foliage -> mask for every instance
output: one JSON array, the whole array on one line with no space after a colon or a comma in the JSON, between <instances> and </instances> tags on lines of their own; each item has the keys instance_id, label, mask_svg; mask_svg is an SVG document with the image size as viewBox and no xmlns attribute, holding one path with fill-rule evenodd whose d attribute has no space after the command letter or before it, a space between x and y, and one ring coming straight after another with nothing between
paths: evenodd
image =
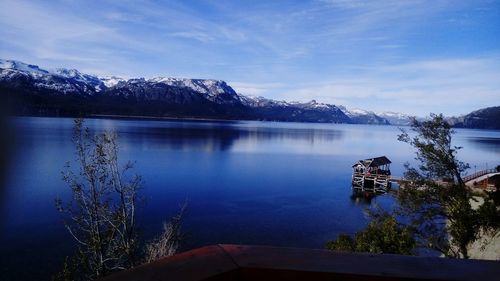
<instances>
[{"instance_id":1,"label":"foliage","mask_svg":"<svg viewBox=\"0 0 500 281\"><path fill-rule=\"evenodd\" d=\"M372 220L366 228L355 235L353 239L350 235L343 234L339 235L337 239L326 243L326 248L330 250L357 252L386 253L411 255L416 244L412 231L409 227L399 225L395 218L391 216L383 216L383 217Z\"/></svg>"},{"instance_id":2,"label":"foliage","mask_svg":"<svg viewBox=\"0 0 500 281\"><path fill-rule=\"evenodd\" d=\"M475 210L471 207L472 194L467 188L462 178L462 173L468 169L469 165L458 160L456 154L460 148L451 145L453 131L442 115L431 115L431 119L422 123L413 118L411 126L415 136L411 137L404 129L398 139L411 145L416 149L416 159L419 163L417 169L406 164L405 180L397 194L399 205L398 214L408 216L411 226L416 230L415 235L419 246L430 248L438 251L449 257L459 257L468 258L468 248L482 233L498 231L498 227L493 223L494 217L498 215L498 210L490 208L493 201L486 198L485 202L479 209Z\"/></svg>"},{"instance_id":3,"label":"foliage","mask_svg":"<svg viewBox=\"0 0 500 281\"><path fill-rule=\"evenodd\" d=\"M411 125L411 132L402 129L402 133L398 136L398 140L408 143L416 149L416 159L419 163L416 168L406 164L405 180L396 193L398 207L392 216L384 216L383 220L375 219L362 231L357 233L353 239L347 235L340 235L336 240L327 242L326 248L344 251L411 254L413 248L419 247L428 248L438 251L448 257L469 258L468 247L479 238L486 235L493 237L500 231L500 210L495 204L499 191L484 197L484 203L477 208L472 208L471 201L475 200L462 179L462 174L468 169L469 165L457 159L457 154L461 147L452 146L452 136L454 132L442 115L431 114L431 120L420 122L413 117ZM405 218L406 226L398 226L394 216Z\"/></svg>"},{"instance_id":4,"label":"foliage","mask_svg":"<svg viewBox=\"0 0 500 281\"><path fill-rule=\"evenodd\" d=\"M356 249L356 244L355 239L353 239L350 235L346 234L342 234L338 235L336 240L331 240L326 242L325 247L326 249L339 251L348 252L354 252Z\"/></svg>"},{"instance_id":5,"label":"foliage","mask_svg":"<svg viewBox=\"0 0 500 281\"><path fill-rule=\"evenodd\" d=\"M457 151L462 148L451 145L453 131L442 114L439 115L431 114L431 120L420 122L414 118L411 121L412 131L418 134L412 138L406 131L402 129L402 134L398 135L398 140L408 143L416 149L416 158L420 163L418 170L411 170L412 176L416 176L415 171L421 178L434 180L452 178L459 186L463 186L463 182L461 174L469 168L469 165L456 159Z\"/></svg>"}]
</instances>

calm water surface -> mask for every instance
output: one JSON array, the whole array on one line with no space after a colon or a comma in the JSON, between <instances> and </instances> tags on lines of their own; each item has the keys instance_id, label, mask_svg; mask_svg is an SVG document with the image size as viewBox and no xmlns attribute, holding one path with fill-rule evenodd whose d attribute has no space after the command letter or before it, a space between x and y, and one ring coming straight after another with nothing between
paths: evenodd
<instances>
[{"instance_id":1,"label":"calm water surface","mask_svg":"<svg viewBox=\"0 0 500 281\"><path fill-rule=\"evenodd\" d=\"M374 202L389 209L393 201L387 196L380 196L369 201L352 198L350 184L352 163L360 159L384 155L392 160L392 173L400 176L403 172L403 163L413 159L413 150L407 145L397 141L398 127L353 125L258 122L177 121L90 119L85 123L92 131L115 130L119 135L121 161L132 160L136 162L136 172L144 177L142 195L146 199L140 214L142 235L148 239L161 230L161 224L178 210L179 204L187 199L188 205L184 228L187 233L184 249L219 243L229 243L322 248L326 240L334 238L340 233L355 233L367 224L363 210ZM63 228L59 214L55 211L54 202L55 197L68 198L69 192L61 178L61 172L66 161L75 159L71 138L73 120L62 118L17 118L12 121L16 128L14 148L1 208L0 275L2 280L44 280L59 269L65 256L71 253L73 242ZM458 158L471 164L471 172L496 165L500 157L500 132L481 130L458 130L454 138L456 145L463 146Z\"/></svg>"}]
</instances>

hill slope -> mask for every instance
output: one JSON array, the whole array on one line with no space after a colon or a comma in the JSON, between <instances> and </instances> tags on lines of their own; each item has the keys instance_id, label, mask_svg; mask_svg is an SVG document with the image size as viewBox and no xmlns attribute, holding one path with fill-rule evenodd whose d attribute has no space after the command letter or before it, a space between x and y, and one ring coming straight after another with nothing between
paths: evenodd
<instances>
[{"instance_id":1,"label":"hill slope","mask_svg":"<svg viewBox=\"0 0 500 281\"><path fill-rule=\"evenodd\" d=\"M53 71L44 70L37 66L9 60L0 60L0 95L14 103L13 114L40 115L56 115L101 114L140 115L170 117L188 117L284 121L313 122L352 123L352 120L348 117L335 105L321 104L314 101L307 103L292 103L275 101L270 99L247 97L237 93L223 81L206 79L184 79L164 77L127 79L116 77L99 77L83 73L73 69L57 69Z\"/></svg>"},{"instance_id":2,"label":"hill slope","mask_svg":"<svg viewBox=\"0 0 500 281\"><path fill-rule=\"evenodd\" d=\"M455 127L466 128L489 129L500 129L500 106L496 106L494 107L490 107L477 110L463 116L452 118L450 118L450 123Z\"/></svg>"}]
</instances>

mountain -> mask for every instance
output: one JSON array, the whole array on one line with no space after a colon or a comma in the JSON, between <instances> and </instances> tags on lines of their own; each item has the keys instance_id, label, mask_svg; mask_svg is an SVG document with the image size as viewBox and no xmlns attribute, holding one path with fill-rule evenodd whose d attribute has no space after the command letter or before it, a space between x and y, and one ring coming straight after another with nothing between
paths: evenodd
<instances>
[{"instance_id":1,"label":"mountain","mask_svg":"<svg viewBox=\"0 0 500 281\"><path fill-rule=\"evenodd\" d=\"M17 61L0 59L0 92L2 111L9 110L8 114L46 116L71 116L100 114L107 115L149 116L184 118L202 118L310 122L345 123L389 125L408 125L409 116L400 113L388 112L377 113L360 109L349 110L345 107L311 101L307 103L280 101L259 97L246 96L238 93L224 81L208 79L190 79L163 77L146 78L126 78L113 76L101 77L83 73L75 69L63 69L45 70L38 66ZM478 110L466 115L448 119L455 127L500 129L500 106Z\"/></svg>"},{"instance_id":2,"label":"mountain","mask_svg":"<svg viewBox=\"0 0 500 281\"><path fill-rule=\"evenodd\" d=\"M406 114L394 112L377 112L376 115L388 121L391 125L400 126L406 126L410 125L411 116Z\"/></svg>"},{"instance_id":3,"label":"mountain","mask_svg":"<svg viewBox=\"0 0 500 281\"><path fill-rule=\"evenodd\" d=\"M0 60L0 94L13 104L13 114L72 116L82 114L109 114L137 116L187 117L281 121L353 123L336 105L323 104L313 101L306 103L281 102L259 97L249 97L236 93L225 81L206 79L187 79L164 77L157 77L149 79L142 78L100 77L82 73L74 69L65 69L45 70L33 65L11 60Z\"/></svg>"},{"instance_id":4,"label":"mountain","mask_svg":"<svg viewBox=\"0 0 500 281\"><path fill-rule=\"evenodd\" d=\"M350 118L353 123L361 124L382 125L388 125L392 124L389 121L373 112L364 110L362 109L353 109L349 110L345 107L340 105L340 109Z\"/></svg>"},{"instance_id":5,"label":"mountain","mask_svg":"<svg viewBox=\"0 0 500 281\"><path fill-rule=\"evenodd\" d=\"M258 120L265 120L269 121L276 120L296 122L315 122L338 123L352 123L353 121L347 116L337 106L323 103L318 103L314 100L306 103L278 101L261 97L253 97L240 95L243 104L253 110Z\"/></svg>"},{"instance_id":6,"label":"mountain","mask_svg":"<svg viewBox=\"0 0 500 281\"><path fill-rule=\"evenodd\" d=\"M463 116L449 118L448 120L454 127L465 128L490 129L500 129L500 105L495 107L490 107L477 110Z\"/></svg>"}]
</instances>

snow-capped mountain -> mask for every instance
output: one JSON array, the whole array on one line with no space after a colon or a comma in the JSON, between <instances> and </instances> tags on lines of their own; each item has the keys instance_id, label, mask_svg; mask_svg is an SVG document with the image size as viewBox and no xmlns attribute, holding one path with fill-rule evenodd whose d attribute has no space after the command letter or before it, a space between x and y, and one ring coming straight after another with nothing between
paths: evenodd
<instances>
[{"instance_id":1,"label":"snow-capped mountain","mask_svg":"<svg viewBox=\"0 0 500 281\"><path fill-rule=\"evenodd\" d=\"M318 103L314 100L305 103L280 101L260 97L246 96L240 95L240 97L242 104L252 109L252 110L256 115L256 119L263 120L275 120L301 122L314 122L337 123L353 123L337 106L328 104Z\"/></svg>"},{"instance_id":2,"label":"snow-capped mountain","mask_svg":"<svg viewBox=\"0 0 500 281\"><path fill-rule=\"evenodd\" d=\"M109 88L114 86L121 82L125 82L129 79L115 76L99 76L101 77L97 77L104 83L105 86Z\"/></svg>"},{"instance_id":3,"label":"snow-capped mountain","mask_svg":"<svg viewBox=\"0 0 500 281\"><path fill-rule=\"evenodd\" d=\"M402 126L406 126L410 125L411 117L411 116L406 114L387 111L389 112L376 112L376 115L387 120L391 125Z\"/></svg>"},{"instance_id":4,"label":"snow-capped mountain","mask_svg":"<svg viewBox=\"0 0 500 281\"><path fill-rule=\"evenodd\" d=\"M114 114L192 117L228 118L284 121L353 123L336 105L318 103L314 101L304 103L279 101L258 97L249 97L238 94L225 82L220 80L161 77L147 78L125 78L113 76L101 77L83 73L75 69L64 69L46 70L37 66L11 60L0 60L0 93L13 98L23 98L21 111L25 114L48 114L57 115L64 114L73 115L79 112L90 114Z\"/></svg>"},{"instance_id":5,"label":"snow-capped mountain","mask_svg":"<svg viewBox=\"0 0 500 281\"><path fill-rule=\"evenodd\" d=\"M342 106L320 103L313 100L309 102L293 102L281 101L260 97L247 96L236 93L232 87L222 80L161 77L147 78L127 78L112 76L101 77L81 72L75 69L60 68L52 70L43 69L38 66L17 61L0 59L0 97L8 102L13 114L42 115L54 115L105 114L163 116L178 117L194 117L232 119L310 122L378 124L408 125L409 116L401 113L387 112L376 113L360 109L348 109ZM458 127L498 128L498 118L499 106L476 111L464 116L450 118L449 122Z\"/></svg>"},{"instance_id":6,"label":"snow-capped mountain","mask_svg":"<svg viewBox=\"0 0 500 281\"><path fill-rule=\"evenodd\" d=\"M314 110L321 111L333 111L336 113L342 113L338 106L323 103L319 103L312 99L310 102L291 102L274 100L259 96L246 96L239 94L240 98L243 104L247 106L254 107L268 107L272 108L272 107L276 108L283 107L294 107L304 109Z\"/></svg>"},{"instance_id":7,"label":"snow-capped mountain","mask_svg":"<svg viewBox=\"0 0 500 281\"><path fill-rule=\"evenodd\" d=\"M38 66L17 61L0 59L0 96L4 105L11 109L13 114L42 115L53 115L106 114L187 117L257 120L344 123L408 125L410 116L394 112L375 112L359 109L347 109L346 107L312 101L308 102L293 102L281 101L260 97L247 96L236 93L227 83L221 80L160 77L148 78L126 78L114 76L101 77L83 73L75 69L60 68L52 70L43 69ZM500 107L492 107L475 111L466 115L447 118L448 122L455 127L500 129L499 118Z\"/></svg>"},{"instance_id":8,"label":"snow-capped mountain","mask_svg":"<svg viewBox=\"0 0 500 281\"><path fill-rule=\"evenodd\" d=\"M155 83L161 83L173 87L185 88L193 91L194 92L203 94L209 100L217 103L232 104L240 103L241 102L239 97L234 90L230 87L225 82L221 80L203 79L185 79L181 78L161 77L156 77L147 80L148 82Z\"/></svg>"},{"instance_id":9,"label":"snow-capped mountain","mask_svg":"<svg viewBox=\"0 0 500 281\"><path fill-rule=\"evenodd\" d=\"M347 109L347 108L343 106L339 106L342 111L354 122L352 123L366 124L387 125L391 124L389 121L373 112L357 108L351 109Z\"/></svg>"},{"instance_id":10,"label":"snow-capped mountain","mask_svg":"<svg viewBox=\"0 0 500 281\"><path fill-rule=\"evenodd\" d=\"M82 73L75 69L70 69L58 68L50 72L54 75L58 75L65 78L92 86L97 92L104 90L106 88L104 82L99 78L95 76L87 74Z\"/></svg>"},{"instance_id":11,"label":"snow-capped mountain","mask_svg":"<svg viewBox=\"0 0 500 281\"><path fill-rule=\"evenodd\" d=\"M23 63L19 61L11 60L6 60L0 59L0 69L6 70L17 71L25 73L37 74L44 75L50 73L46 70L41 69L36 65L32 65Z\"/></svg>"},{"instance_id":12,"label":"snow-capped mountain","mask_svg":"<svg viewBox=\"0 0 500 281\"><path fill-rule=\"evenodd\" d=\"M67 94L69 93L91 95L102 92L122 94L139 98L162 99L162 88L164 97L167 97L169 92L189 92L190 95L196 95L213 102L220 104L233 104L240 103L239 97L234 90L223 81L218 80L200 79L184 79L164 77L157 77L149 79L139 78L127 79L115 76L105 77L100 77L82 73L75 69L70 69L58 68L51 71L42 69L35 65L26 64L18 61L6 60L0 60L0 79L5 82L23 80L34 87L40 90L49 90Z\"/></svg>"},{"instance_id":13,"label":"snow-capped mountain","mask_svg":"<svg viewBox=\"0 0 500 281\"><path fill-rule=\"evenodd\" d=\"M58 69L51 71L42 69L37 66L13 60L0 60L0 82L3 84L17 85L18 88L24 87L33 91L47 91L56 92L62 94L88 94L95 93L99 88L104 86L102 82L97 77L81 73L76 70Z\"/></svg>"}]
</instances>

